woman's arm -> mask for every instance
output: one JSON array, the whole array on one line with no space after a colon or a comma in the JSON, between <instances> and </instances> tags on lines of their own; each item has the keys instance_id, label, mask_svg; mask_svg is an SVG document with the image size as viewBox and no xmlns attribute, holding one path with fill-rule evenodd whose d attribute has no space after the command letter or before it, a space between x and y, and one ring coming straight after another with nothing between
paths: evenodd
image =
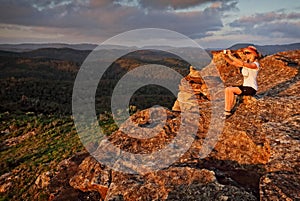
<instances>
[{"instance_id":1,"label":"woman's arm","mask_svg":"<svg viewBox=\"0 0 300 201\"><path fill-rule=\"evenodd\" d=\"M224 54L224 58L226 61L227 62L230 64L236 66L234 67L239 67L243 66L243 62L236 58L232 56L230 55L232 54Z\"/></svg>"},{"instance_id":2,"label":"woman's arm","mask_svg":"<svg viewBox=\"0 0 300 201\"><path fill-rule=\"evenodd\" d=\"M258 70L258 66L253 62L249 63L248 62L244 62L243 68L244 67L252 69Z\"/></svg>"},{"instance_id":3,"label":"woman's arm","mask_svg":"<svg viewBox=\"0 0 300 201\"><path fill-rule=\"evenodd\" d=\"M228 52L228 54L224 54L224 59L230 64L235 66L236 67L244 67L252 69L258 69L258 67L255 63L251 63L245 62L240 59L236 58L237 57L232 56L231 52L227 50Z\"/></svg>"}]
</instances>

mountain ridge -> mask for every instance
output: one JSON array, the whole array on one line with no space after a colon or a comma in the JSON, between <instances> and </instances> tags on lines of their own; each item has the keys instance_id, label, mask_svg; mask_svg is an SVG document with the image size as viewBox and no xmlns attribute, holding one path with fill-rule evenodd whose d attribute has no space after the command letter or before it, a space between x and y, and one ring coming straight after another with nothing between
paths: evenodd
<instances>
[{"instance_id":1,"label":"mountain ridge","mask_svg":"<svg viewBox=\"0 0 300 201\"><path fill-rule=\"evenodd\" d=\"M91 51L98 48L98 44L91 44L87 43L79 44L56 43L44 43L38 44L40 43L25 43L23 44L0 44L0 51L17 52L29 52L35 50L48 48L61 49L67 48L82 51ZM256 46L259 51L264 55L269 55L284 51L300 49L300 42L295 42L297 43L283 44L265 45L261 45L250 43L238 43L231 46L227 48L203 48L207 51L217 50L224 49L234 49L234 50L238 49L252 45ZM156 46L146 46L141 48L133 47L129 47L118 45L101 45L101 49L133 49L131 48L140 49L154 49ZM170 46L165 46L157 46L165 51L175 48ZM181 48L186 48L185 46Z\"/></svg>"},{"instance_id":2,"label":"mountain ridge","mask_svg":"<svg viewBox=\"0 0 300 201\"><path fill-rule=\"evenodd\" d=\"M21 52L30 51L43 48L70 48L80 50L93 50L98 45L87 43L74 44L60 43L21 43L19 44L0 44L0 50L3 50L17 52Z\"/></svg>"},{"instance_id":3,"label":"mountain ridge","mask_svg":"<svg viewBox=\"0 0 300 201\"><path fill-rule=\"evenodd\" d=\"M244 48L251 45L256 47L260 53L261 53L264 55L270 55L274 54L278 52L282 52L291 50L295 50L300 49L300 43L295 43L279 45L258 45L250 43L239 43L234 45L228 48L231 49L235 50L239 49Z\"/></svg>"}]
</instances>

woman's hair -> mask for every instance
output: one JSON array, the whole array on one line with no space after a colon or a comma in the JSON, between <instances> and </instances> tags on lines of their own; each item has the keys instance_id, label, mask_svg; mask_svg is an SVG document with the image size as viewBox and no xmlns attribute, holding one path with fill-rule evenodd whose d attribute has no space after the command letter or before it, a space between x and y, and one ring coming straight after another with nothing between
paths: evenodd
<instances>
[{"instance_id":1,"label":"woman's hair","mask_svg":"<svg viewBox=\"0 0 300 201\"><path fill-rule=\"evenodd\" d=\"M255 53L255 59L259 59L260 58L260 54L255 46L248 46L246 49L254 53Z\"/></svg>"}]
</instances>

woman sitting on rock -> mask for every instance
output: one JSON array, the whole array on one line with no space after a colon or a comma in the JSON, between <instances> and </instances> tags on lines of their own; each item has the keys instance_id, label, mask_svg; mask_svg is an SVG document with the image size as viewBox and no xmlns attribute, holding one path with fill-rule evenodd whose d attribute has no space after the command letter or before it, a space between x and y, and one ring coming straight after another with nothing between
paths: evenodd
<instances>
[{"instance_id":1,"label":"woman sitting on rock","mask_svg":"<svg viewBox=\"0 0 300 201\"><path fill-rule=\"evenodd\" d=\"M232 110L234 106L235 100L235 96L233 95L246 95L251 96L255 95L258 88L257 83L257 77L260 66L258 62L259 54L257 50L254 46L247 46L249 47L243 49L243 52L246 57L246 61L244 61L233 56L230 50L224 50L223 54L224 59L230 64L234 65L236 67L242 67L243 83L241 86L235 87L226 87L225 90L225 110L224 114L226 115L226 119L232 115Z\"/></svg>"}]
</instances>

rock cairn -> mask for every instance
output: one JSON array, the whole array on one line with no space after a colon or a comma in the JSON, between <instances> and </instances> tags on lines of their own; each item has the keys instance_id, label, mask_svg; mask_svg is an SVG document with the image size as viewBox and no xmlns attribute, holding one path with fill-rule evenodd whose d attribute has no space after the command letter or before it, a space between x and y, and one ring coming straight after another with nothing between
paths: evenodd
<instances>
[{"instance_id":1,"label":"rock cairn","mask_svg":"<svg viewBox=\"0 0 300 201\"><path fill-rule=\"evenodd\" d=\"M179 87L178 99L175 102L172 108L173 111L181 111L181 109L192 111L196 109L201 102L205 101L210 100L210 97L207 86L204 81L201 77L200 72L196 70L193 66L190 66L190 73L185 77L181 80ZM197 103L199 104L194 104ZM185 108L180 108L183 107Z\"/></svg>"}]
</instances>

